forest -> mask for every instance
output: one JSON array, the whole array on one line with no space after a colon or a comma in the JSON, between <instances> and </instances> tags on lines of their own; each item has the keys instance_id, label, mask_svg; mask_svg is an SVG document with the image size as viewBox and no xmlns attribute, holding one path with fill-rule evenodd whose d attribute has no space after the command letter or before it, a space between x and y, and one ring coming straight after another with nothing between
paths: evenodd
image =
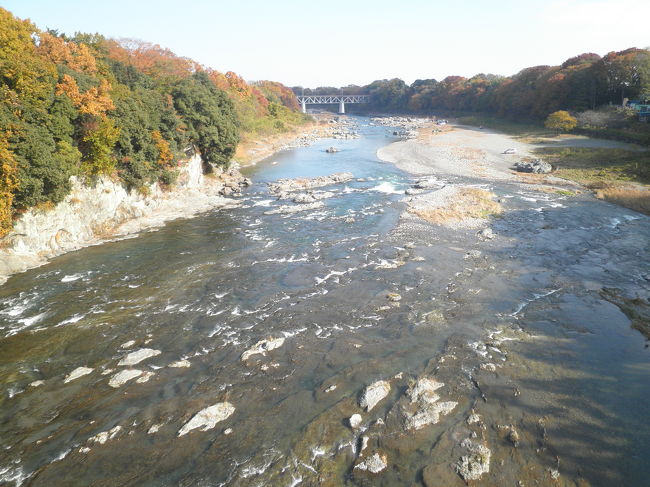
<instances>
[{"instance_id":1,"label":"forest","mask_svg":"<svg viewBox=\"0 0 650 487\"><path fill-rule=\"evenodd\" d=\"M542 121L550 114L560 110L567 110L576 116L583 131L599 135L606 130L610 135L618 129L627 129L624 134L638 143L650 144L650 124L639 123L633 110L622 108L627 100L650 100L650 50L631 48L620 52L611 52L603 56L593 53L581 54L570 58L558 66L538 66L526 68L510 77L488 74L478 74L470 78L459 76L449 76L440 81L433 79L419 79L408 86L402 79L378 80L364 86L305 88L304 94L370 94L371 102L367 105L350 105L350 111L413 113L418 114L449 113L481 113L524 122ZM303 87L294 87L294 92L302 94Z\"/></svg>"},{"instance_id":2,"label":"forest","mask_svg":"<svg viewBox=\"0 0 650 487\"><path fill-rule=\"evenodd\" d=\"M241 138L281 132L307 121L290 89L277 82L261 81L250 85L234 72L222 73L156 45L134 40L112 40L97 34L76 34L70 37L53 30L41 31L29 21L16 18L7 10L0 8L0 238L10 230L15 217L30 207L58 203L70 192L72 175L88 181L102 175L118 178L129 188L144 191L154 181L169 186L175 181L179 164L196 150L200 153L208 172L211 166L228 164Z\"/></svg>"}]
</instances>

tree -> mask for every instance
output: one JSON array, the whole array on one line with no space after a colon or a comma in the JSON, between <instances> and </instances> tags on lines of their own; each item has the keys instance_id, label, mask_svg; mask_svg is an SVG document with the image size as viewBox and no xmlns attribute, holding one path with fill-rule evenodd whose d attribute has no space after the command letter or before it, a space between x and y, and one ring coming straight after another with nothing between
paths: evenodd
<instances>
[{"instance_id":1,"label":"tree","mask_svg":"<svg viewBox=\"0 0 650 487\"><path fill-rule=\"evenodd\" d=\"M557 132L564 131L569 132L577 126L577 119L569 114L569 112L563 110L559 110L549 115L546 119L545 123L545 127L557 131Z\"/></svg>"},{"instance_id":2,"label":"tree","mask_svg":"<svg viewBox=\"0 0 650 487\"><path fill-rule=\"evenodd\" d=\"M205 164L227 165L234 153L239 140L239 133L238 124L233 104L224 92L216 88L206 73L202 72L197 72L189 78L179 82L172 92L174 105L186 126L187 134L191 143L197 147Z\"/></svg>"}]
</instances>

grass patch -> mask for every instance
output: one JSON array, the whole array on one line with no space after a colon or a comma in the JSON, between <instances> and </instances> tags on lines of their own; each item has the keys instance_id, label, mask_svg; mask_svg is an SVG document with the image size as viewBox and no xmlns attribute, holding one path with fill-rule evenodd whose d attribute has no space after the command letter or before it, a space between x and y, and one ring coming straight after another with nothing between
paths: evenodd
<instances>
[{"instance_id":1,"label":"grass patch","mask_svg":"<svg viewBox=\"0 0 650 487\"><path fill-rule=\"evenodd\" d=\"M596 197L634 210L650 216L650 191L647 187L642 189L621 185L607 185L601 188L592 187L595 191Z\"/></svg>"},{"instance_id":2,"label":"grass patch","mask_svg":"<svg viewBox=\"0 0 650 487\"><path fill-rule=\"evenodd\" d=\"M493 200L496 196L495 194L485 190L474 188L462 188L448 201L446 205L434 208L413 208L409 210L418 216L432 223L443 225L443 224L463 221L469 219L486 219L492 216L497 216L501 214L503 210L500 204Z\"/></svg>"},{"instance_id":3,"label":"grass patch","mask_svg":"<svg viewBox=\"0 0 650 487\"><path fill-rule=\"evenodd\" d=\"M555 166L558 176L585 184L625 182L635 182L645 184L650 184L650 151L631 151L622 149L600 148L545 148L534 151Z\"/></svg>"},{"instance_id":4,"label":"grass patch","mask_svg":"<svg viewBox=\"0 0 650 487\"><path fill-rule=\"evenodd\" d=\"M572 148L546 148L535 151L553 164L556 170L554 175L580 183L593 190L598 198L650 215L650 157L650 151L631 151L619 149Z\"/></svg>"}]
</instances>

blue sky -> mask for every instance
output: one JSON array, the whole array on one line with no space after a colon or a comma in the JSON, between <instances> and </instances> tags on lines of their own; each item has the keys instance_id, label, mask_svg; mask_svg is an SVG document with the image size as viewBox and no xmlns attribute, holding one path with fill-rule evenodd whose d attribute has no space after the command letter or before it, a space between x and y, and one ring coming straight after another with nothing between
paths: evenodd
<instances>
[{"instance_id":1,"label":"blue sky","mask_svg":"<svg viewBox=\"0 0 650 487\"><path fill-rule=\"evenodd\" d=\"M419 78L443 78L448 75L470 76L480 72L510 75L525 67L542 64L559 64L569 57L585 52L604 54L609 51L650 45L650 35L634 19L650 19L650 0L522 0L516 1L480 0L359 0L294 1L222 0L129 0L0 0L0 5L21 18L29 18L40 28L56 28L66 33L98 32L108 37L140 39L156 43L221 71L233 70L248 80L269 79L307 87L366 84L376 79L399 77L410 83Z\"/></svg>"}]
</instances>

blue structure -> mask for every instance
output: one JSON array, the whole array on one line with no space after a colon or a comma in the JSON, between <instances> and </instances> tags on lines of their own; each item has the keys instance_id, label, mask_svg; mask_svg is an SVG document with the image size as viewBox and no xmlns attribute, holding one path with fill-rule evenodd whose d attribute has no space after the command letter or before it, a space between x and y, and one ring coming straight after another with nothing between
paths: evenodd
<instances>
[{"instance_id":1,"label":"blue structure","mask_svg":"<svg viewBox=\"0 0 650 487\"><path fill-rule=\"evenodd\" d=\"M642 103L638 101L629 101L629 106L635 110L638 114L640 121L646 122L650 121L650 104Z\"/></svg>"}]
</instances>

